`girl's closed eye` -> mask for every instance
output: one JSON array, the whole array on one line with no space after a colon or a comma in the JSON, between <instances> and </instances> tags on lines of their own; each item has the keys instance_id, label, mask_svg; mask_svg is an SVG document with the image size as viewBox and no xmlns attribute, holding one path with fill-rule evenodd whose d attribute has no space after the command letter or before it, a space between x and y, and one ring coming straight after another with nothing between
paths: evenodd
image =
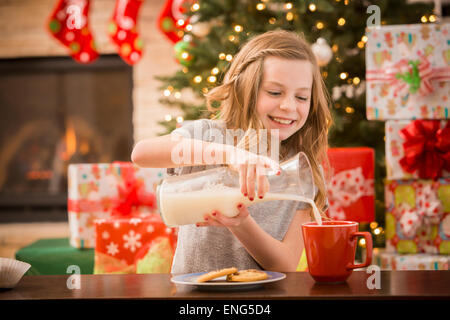
<instances>
[{"instance_id":1,"label":"girl's closed eye","mask_svg":"<svg viewBox=\"0 0 450 320\"><path fill-rule=\"evenodd\" d=\"M282 94L279 92L272 91L268 91L269 94L273 96L278 96ZM302 101L307 101L308 99L308 97L303 97L297 96L296 98Z\"/></svg>"}]
</instances>

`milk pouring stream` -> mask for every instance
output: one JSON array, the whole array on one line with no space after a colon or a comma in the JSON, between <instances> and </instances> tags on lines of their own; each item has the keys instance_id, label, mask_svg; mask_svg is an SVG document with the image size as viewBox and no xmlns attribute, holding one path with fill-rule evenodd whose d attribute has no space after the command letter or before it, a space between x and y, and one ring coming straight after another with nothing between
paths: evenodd
<instances>
[{"instance_id":1,"label":"milk pouring stream","mask_svg":"<svg viewBox=\"0 0 450 320\"><path fill-rule=\"evenodd\" d=\"M271 188L262 199L257 198L252 202L240 192L239 177L238 173L225 167L221 167L185 175L169 177L161 182L157 189L157 198L159 211L165 224L170 227L203 222L205 214L210 214L215 210L228 217L236 216L238 212L237 205L241 203L247 206L260 202L276 200L290 200L306 202L312 206L315 219L320 225L322 221L320 214L313 200L315 187L309 161L304 153L300 153L280 164L281 173L278 177L274 172L270 172L267 176Z\"/></svg>"}]
</instances>

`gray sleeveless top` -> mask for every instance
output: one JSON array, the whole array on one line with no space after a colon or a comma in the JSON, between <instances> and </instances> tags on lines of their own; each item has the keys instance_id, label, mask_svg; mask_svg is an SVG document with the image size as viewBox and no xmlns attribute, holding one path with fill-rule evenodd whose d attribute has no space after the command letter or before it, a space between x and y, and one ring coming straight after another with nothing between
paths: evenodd
<instances>
[{"instance_id":1,"label":"gray sleeveless top","mask_svg":"<svg viewBox=\"0 0 450 320\"><path fill-rule=\"evenodd\" d=\"M193 225L179 226L178 237L178 242L172 266L171 273L185 273L204 272L233 266L239 269L263 269L246 250L235 236L225 227L197 227ZM248 207L248 211L261 228L277 240L283 240L292 219L298 209L305 209L310 207L307 203L293 201L282 200L257 203ZM199 139L210 142L217 142L217 135L211 133L221 132L225 135L225 126L222 121L216 120L201 119L189 123L173 131L185 137ZM202 165L200 166L189 166L167 169L168 175L181 175L219 167L221 165Z\"/></svg>"}]
</instances>

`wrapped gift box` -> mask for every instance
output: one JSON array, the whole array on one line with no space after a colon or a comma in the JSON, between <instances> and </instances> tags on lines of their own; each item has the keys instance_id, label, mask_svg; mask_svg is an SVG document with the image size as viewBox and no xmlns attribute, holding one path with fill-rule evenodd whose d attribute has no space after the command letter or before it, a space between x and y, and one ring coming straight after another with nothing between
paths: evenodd
<instances>
[{"instance_id":1,"label":"wrapped gift box","mask_svg":"<svg viewBox=\"0 0 450 320\"><path fill-rule=\"evenodd\" d=\"M387 179L393 180L398 179L434 179L442 177L450 177L450 122L446 120L388 120L385 125L386 143L386 153Z\"/></svg>"},{"instance_id":2,"label":"wrapped gift box","mask_svg":"<svg viewBox=\"0 0 450 320\"><path fill-rule=\"evenodd\" d=\"M165 176L165 169L140 168L129 162L114 162L112 163L84 164L70 164L68 170L68 214L70 234L70 244L77 248L93 248L95 244L94 220L109 217L113 211L124 211L137 210L142 213L152 213L157 212L157 207L155 193L157 182Z\"/></svg>"},{"instance_id":3,"label":"wrapped gift box","mask_svg":"<svg viewBox=\"0 0 450 320\"><path fill-rule=\"evenodd\" d=\"M326 175L331 177L327 186L329 208L326 214L331 218L339 220L348 220L360 222L369 222L374 221L375 204L374 189L374 150L366 147L356 147L354 148L328 148L328 154L331 170L331 172Z\"/></svg>"},{"instance_id":4,"label":"wrapped gift box","mask_svg":"<svg viewBox=\"0 0 450 320\"><path fill-rule=\"evenodd\" d=\"M450 79L450 23L437 24L398 25L375 27L368 28L366 35L368 39L366 46L366 96L367 116L368 120L403 119L449 119Z\"/></svg>"},{"instance_id":5,"label":"wrapped gift box","mask_svg":"<svg viewBox=\"0 0 450 320\"><path fill-rule=\"evenodd\" d=\"M402 254L385 252L381 250L375 250L374 248L373 259L374 263L379 266L383 270L449 270L450 259L450 255L442 255L424 254L426 253L418 254Z\"/></svg>"},{"instance_id":6,"label":"wrapped gift box","mask_svg":"<svg viewBox=\"0 0 450 320\"><path fill-rule=\"evenodd\" d=\"M436 181L430 180L401 180L387 181L385 184L385 199L386 209L385 224L386 252L411 253L450 254L450 178L442 178Z\"/></svg>"},{"instance_id":7,"label":"wrapped gift box","mask_svg":"<svg viewBox=\"0 0 450 320\"><path fill-rule=\"evenodd\" d=\"M159 214L146 214L129 217L112 217L105 219L99 219L95 220L95 228L96 240L95 253L94 274L117 273L170 273L173 256L176 247L177 237L177 228L168 228L163 222Z\"/></svg>"}]
</instances>

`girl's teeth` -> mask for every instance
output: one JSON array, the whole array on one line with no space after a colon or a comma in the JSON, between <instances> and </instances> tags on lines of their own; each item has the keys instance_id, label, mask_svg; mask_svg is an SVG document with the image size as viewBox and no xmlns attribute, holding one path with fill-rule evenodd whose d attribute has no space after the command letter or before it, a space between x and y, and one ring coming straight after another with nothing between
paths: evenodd
<instances>
[{"instance_id":1,"label":"girl's teeth","mask_svg":"<svg viewBox=\"0 0 450 320\"><path fill-rule=\"evenodd\" d=\"M273 117L272 119L277 122L281 123L282 124L290 124L294 121L292 120L287 120L276 118Z\"/></svg>"}]
</instances>

